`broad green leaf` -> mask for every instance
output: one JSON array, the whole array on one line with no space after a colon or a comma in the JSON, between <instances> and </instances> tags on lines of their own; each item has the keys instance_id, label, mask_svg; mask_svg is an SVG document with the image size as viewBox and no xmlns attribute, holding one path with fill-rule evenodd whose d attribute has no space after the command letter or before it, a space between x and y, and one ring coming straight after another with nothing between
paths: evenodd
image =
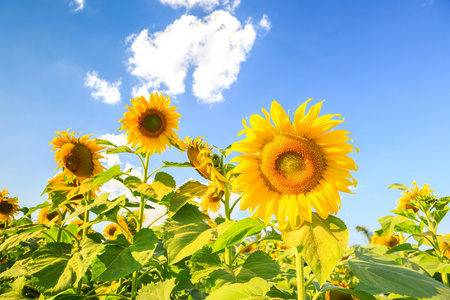
<instances>
[{"instance_id":1,"label":"broad green leaf","mask_svg":"<svg viewBox=\"0 0 450 300\"><path fill-rule=\"evenodd\" d=\"M26 258L28 259L16 261L12 267L5 271L1 273L0 274L0 281L12 279L23 276L29 277L30 275L27 269L24 265L30 260L30 258Z\"/></svg>"},{"instance_id":2,"label":"broad green leaf","mask_svg":"<svg viewBox=\"0 0 450 300\"><path fill-rule=\"evenodd\" d=\"M439 224L449 211L450 207L446 206L441 209L437 210L436 210L432 212L431 213L432 218L435 220L436 224Z\"/></svg>"},{"instance_id":3,"label":"broad green leaf","mask_svg":"<svg viewBox=\"0 0 450 300\"><path fill-rule=\"evenodd\" d=\"M246 237L260 233L266 226L263 221L257 218L245 218L235 223L229 227L227 231L219 236L214 245L213 250L215 252L242 242Z\"/></svg>"},{"instance_id":4,"label":"broad green leaf","mask_svg":"<svg viewBox=\"0 0 450 300\"><path fill-rule=\"evenodd\" d=\"M59 205L63 203L63 201L65 201L73 198L79 195L87 194L90 191L94 188L93 184L93 180L92 178L88 178L84 180L83 181L80 185L76 187L71 189L69 193L66 194L66 191L62 191L61 193L57 193L56 198L58 206ZM56 195L52 194L52 201L54 204L55 200L55 196Z\"/></svg>"},{"instance_id":5,"label":"broad green leaf","mask_svg":"<svg viewBox=\"0 0 450 300\"><path fill-rule=\"evenodd\" d=\"M168 194L174 190L176 186L176 183L174 179L170 174L163 172L158 172L155 176L154 181L150 184L154 191L156 195L154 198L157 200L161 200L164 196Z\"/></svg>"},{"instance_id":6,"label":"broad green leaf","mask_svg":"<svg viewBox=\"0 0 450 300\"><path fill-rule=\"evenodd\" d=\"M97 243L93 240L87 237L86 237L80 241L80 252L83 257L83 267L84 273L90 267L93 260L103 249L104 245L100 243Z\"/></svg>"},{"instance_id":7,"label":"broad green leaf","mask_svg":"<svg viewBox=\"0 0 450 300\"><path fill-rule=\"evenodd\" d=\"M436 271L440 273L448 273L446 274L450 273L450 264L446 263L444 263L440 264L437 268Z\"/></svg>"},{"instance_id":8,"label":"broad green leaf","mask_svg":"<svg viewBox=\"0 0 450 300\"><path fill-rule=\"evenodd\" d=\"M61 230L60 238L59 242L66 243L72 243L73 238L74 239L73 235L76 236L77 234L78 225L72 224L67 226L66 225L65 230ZM44 237L47 243L56 242L60 230L57 228L53 227L49 229L44 231L45 234ZM72 235L67 232L68 231L73 234Z\"/></svg>"},{"instance_id":9,"label":"broad green leaf","mask_svg":"<svg viewBox=\"0 0 450 300\"><path fill-rule=\"evenodd\" d=\"M124 206L125 205L127 200L126 195L123 195L111 201L105 201L104 203L97 205L94 206L89 210L98 215L103 214L108 214L108 213L116 208L120 209L120 206Z\"/></svg>"},{"instance_id":10,"label":"broad green leaf","mask_svg":"<svg viewBox=\"0 0 450 300\"><path fill-rule=\"evenodd\" d=\"M289 228L281 232L283 240L288 246L297 247L300 254L312 269L318 281L322 284L326 281L336 265L345 251L348 244L348 231L344 222L338 218L330 215L324 221L317 213L313 213L312 218L312 223L305 222L300 229L294 230Z\"/></svg>"},{"instance_id":11,"label":"broad green leaf","mask_svg":"<svg viewBox=\"0 0 450 300\"><path fill-rule=\"evenodd\" d=\"M389 212L391 212L398 215L414 220L416 220L417 219L413 209L396 209Z\"/></svg>"},{"instance_id":12,"label":"broad green leaf","mask_svg":"<svg viewBox=\"0 0 450 300\"><path fill-rule=\"evenodd\" d=\"M188 162L179 163L177 162L173 162L163 161L165 167L192 167L192 165Z\"/></svg>"},{"instance_id":13,"label":"broad green leaf","mask_svg":"<svg viewBox=\"0 0 450 300\"><path fill-rule=\"evenodd\" d=\"M168 253L168 258L169 264L173 264L203 248L203 247L210 239L213 230L209 225L204 222L202 215L196 206L190 204L186 204L170 219L163 226L163 242Z\"/></svg>"},{"instance_id":14,"label":"broad green leaf","mask_svg":"<svg viewBox=\"0 0 450 300\"><path fill-rule=\"evenodd\" d=\"M199 251L195 252L190 259L191 264L192 282L198 282L202 278L206 277L212 272L219 269L226 267L221 261L217 253L211 253L212 249L206 246Z\"/></svg>"},{"instance_id":15,"label":"broad green leaf","mask_svg":"<svg viewBox=\"0 0 450 300\"><path fill-rule=\"evenodd\" d=\"M419 250L418 248L414 248L411 244L407 243L406 243L393 247L386 252L388 254L389 254L400 251L415 250Z\"/></svg>"},{"instance_id":16,"label":"broad green leaf","mask_svg":"<svg viewBox=\"0 0 450 300\"><path fill-rule=\"evenodd\" d=\"M395 226L395 231L412 234L421 234L423 231L423 224L418 225L417 226L415 222L410 220L406 220L406 221L399 223L398 222Z\"/></svg>"},{"instance_id":17,"label":"broad green leaf","mask_svg":"<svg viewBox=\"0 0 450 300\"><path fill-rule=\"evenodd\" d=\"M93 183L92 182L93 187L95 187L103 184L109 181L115 177L119 177L119 176L123 175L123 173L120 169L120 165L116 165L101 173L94 176Z\"/></svg>"},{"instance_id":18,"label":"broad green leaf","mask_svg":"<svg viewBox=\"0 0 450 300\"><path fill-rule=\"evenodd\" d=\"M96 198L95 198L93 203L78 209L71 213L63 222L63 223L76 217L83 213L92 209L94 209L103 205L107 205L109 201L108 202L109 193L106 193L102 194Z\"/></svg>"},{"instance_id":19,"label":"broad green leaf","mask_svg":"<svg viewBox=\"0 0 450 300\"><path fill-rule=\"evenodd\" d=\"M409 269L393 261L387 261L385 257L370 256L355 250L356 259L352 259L348 261L350 267L355 276L366 285L387 293L392 293L420 298L435 299L435 300L450 299L450 288L437 281L430 277ZM360 257L365 259L361 261Z\"/></svg>"},{"instance_id":20,"label":"broad green leaf","mask_svg":"<svg viewBox=\"0 0 450 300\"><path fill-rule=\"evenodd\" d=\"M198 198L204 195L208 188L208 187L202 184L197 181L192 180L187 182L178 188L175 192L170 200L169 217L171 217L177 213L188 201L193 199Z\"/></svg>"},{"instance_id":21,"label":"broad green leaf","mask_svg":"<svg viewBox=\"0 0 450 300\"><path fill-rule=\"evenodd\" d=\"M264 279L258 278L252 278L249 282L245 283L238 283L226 285L216 290L209 295L205 300L250 300L248 299L257 300L268 300L269 298L266 294L270 289L269 285Z\"/></svg>"},{"instance_id":22,"label":"broad green leaf","mask_svg":"<svg viewBox=\"0 0 450 300\"><path fill-rule=\"evenodd\" d=\"M92 275L95 280L104 281L112 281L124 276L126 276L137 270L141 269L142 267L150 258L152 256L158 242L156 237L151 229L141 229L133 238L133 242L131 244L120 235L118 236L116 240L112 241L104 247L104 251L99 255L95 257L92 263Z\"/></svg>"},{"instance_id":23,"label":"broad green leaf","mask_svg":"<svg viewBox=\"0 0 450 300\"><path fill-rule=\"evenodd\" d=\"M400 216L387 216L380 218L378 221L382 227L383 231L387 236L391 236L395 231L395 226L400 223L404 222L408 220L406 217Z\"/></svg>"},{"instance_id":24,"label":"broad green leaf","mask_svg":"<svg viewBox=\"0 0 450 300\"><path fill-rule=\"evenodd\" d=\"M99 144L109 146L117 147L116 145L109 141L105 139L96 139L97 144Z\"/></svg>"},{"instance_id":25,"label":"broad green leaf","mask_svg":"<svg viewBox=\"0 0 450 300\"><path fill-rule=\"evenodd\" d=\"M4 241L0 246L0 252L10 249L17 246L21 243L37 237L41 235L42 233L42 228L39 227L39 229L35 231L27 231L14 234L13 234Z\"/></svg>"},{"instance_id":26,"label":"broad green leaf","mask_svg":"<svg viewBox=\"0 0 450 300\"><path fill-rule=\"evenodd\" d=\"M420 265L423 269L427 271L427 273L431 276L433 276L441 264L442 263L439 258L433 255L431 255L426 252L422 251L422 252L416 255L411 258L412 261L415 262Z\"/></svg>"},{"instance_id":27,"label":"broad green leaf","mask_svg":"<svg viewBox=\"0 0 450 300\"><path fill-rule=\"evenodd\" d=\"M324 293L328 291L337 291L343 294L345 294L352 295L356 297L360 300L376 300L376 298L370 294L366 292L358 290L347 289L340 287L338 287L330 283L326 282L321 287L319 292ZM332 296L331 299L335 299ZM340 297L336 297L337 300Z\"/></svg>"},{"instance_id":28,"label":"broad green leaf","mask_svg":"<svg viewBox=\"0 0 450 300\"><path fill-rule=\"evenodd\" d=\"M175 278L173 278L168 280L155 283L151 283L147 285L143 286L143 288L139 290L136 300L164 300L171 299L170 295L172 291L176 285L175 282Z\"/></svg>"},{"instance_id":29,"label":"broad green leaf","mask_svg":"<svg viewBox=\"0 0 450 300\"><path fill-rule=\"evenodd\" d=\"M106 154L126 153L135 153L132 149L127 146L119 146L117 147L111 148L107 148L106 150Z\"/></svg>"},{"instance_id":30,"label":"broad green leaf","mask_svg":"<svg viewBox=\"0 0 450 300\"><path fill-rule=\"evenodd\" d=\"M255 277L259 277L267 280L272 278L276 276L280 273L280 265L276 262L271 259L270 255L262 251L257 251L248 256L239 272L236 277L238 282L246 282Z\"/></svg>"},{"instance_id":31,"label":"broad green leaf","mask_svg":"<svg viewBox=\"0 0 450 300\"><path fill-rule=\"evenodd\" d=\"M273 285L270 287L270 291L266 293L266 296L270 297L270 299L286 299L291 300L297 298L293 291L292 294L290 291L283 289L280 288L275 285Z\"/></svg>"},{"instance_id":32,"label":"broad green leaf","mask_svg":"<svg viewBox=\"0 0 450 300\"><path fill-rule=\"evenodd\" d=\"M40 291L46 294L56 294L69 288L76 284L84 276L83 257L78 251L71 255L70 254L70 245L57 243L50 243L35 251L32 256L32 260L27 264L27 268L32 277L33 283Z\"/></svg>"},{"instance_id":33,"label":"broad green leaf","mask_svg":"<svg viewBox=\"0 0 450 300\"><path fill-rule=\"evenodd\" d=\"M397 189L403 191L407 191L408 189L405 185L397 183L393 183L395 184L391 184L388 188L389 189Z\"/></svg>"}]
</instances>

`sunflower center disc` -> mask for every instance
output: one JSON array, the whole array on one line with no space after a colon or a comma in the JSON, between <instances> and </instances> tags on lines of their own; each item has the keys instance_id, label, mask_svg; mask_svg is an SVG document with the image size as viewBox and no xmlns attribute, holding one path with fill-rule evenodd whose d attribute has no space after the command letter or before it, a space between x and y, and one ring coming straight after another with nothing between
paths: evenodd
<instances>
[{"instance_id":1,"label":"sunflower center disc","mask_svg":"<svg viewBox=\"0 0 450 300\"><path fill-rule=\"evenodd\" d=\"M156 113L151 113L144 118L141 123L142 127L149 133L154 135L160 132L163 126L163 121L160 115Z\"/></svg>"},{"instance_id":2,"label":"sunflower center disc","mask_svg":"<svg viewBox=\"0 0 450 300\"><path fill-rule=\"evenodd\" d=\"M61 157L65 168L66 168L75 175L79 177L89 177L92 173L94 168L94 164L91 151L85 145L79 144L67 143L61 147Z\"/></svg>"},{"instance_id":3,"label":"sunflower center disc","mask_svg":"<svg viewBox=\"0 0 450 300\"><path fill-rule=\"evenodd\" d=\"M110 228L108 233L111 237L112 236L115 234L116 230L116 228L112 227L114 228Z\"/></svg>"},{"instance_id":4,"label":"sunflower center disc","mask_svg":"<svg viewBox=\"0 0 450 300\"><path fill-rule=\"evenodd\" d=\"M0 204L0 213L4 214L4 215L8 214L12 211L13 207L13 205L6 201L1 201Z\"/></svg>"},{"instance_id":5,"label":"sunflower center disc","mask_svg":"<svg viewBox=\"0 0 450 300\"><path fill-rule=\"evenodd\" d=\"M304 137L286 134L282 134L277 136L271 141L264 146L261 152L261 163L260 165L261 175L270 189L281 194L298 194L305 193L314 188L319 182L325 169L326 164L319 146L315 144L313 140L308 139Z\"/></svg>"}]
</instances>

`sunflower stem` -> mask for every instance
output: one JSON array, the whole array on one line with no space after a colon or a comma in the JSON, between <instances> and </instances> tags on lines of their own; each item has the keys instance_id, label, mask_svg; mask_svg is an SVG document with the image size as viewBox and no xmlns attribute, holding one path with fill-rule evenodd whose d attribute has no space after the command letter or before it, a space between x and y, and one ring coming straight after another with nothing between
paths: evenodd
<instances>
[{"instance_id":1,"label":"sunflower stem","mask_svg":"<svg viewBox=\"0 0 450 300\"><path fill-rule=\"evenodd\" d=\"M230 196L229 183L225 181L224 188L225 188L224 195L225 196L224 203L225 215L226 221L230 221L231 219L231 215L232 209L230 209ZM226 265L228 265L231 269L233 263L232 250L231 246L225 248L225 259ZM222 168L223 172L223 174L226 179L226 168L223 168L223 155L222 155L220 160L220 164ZM234 209L234 204L233 207Z\"/></svg>"},{"instance_id":2,"label":"sunflower stem","mask_svg":"<svg viewBox=\"0 0 450 300\"><path fill-rule=\"evenodd\" d=\"M302 259L301 255L298 252L298 248L295 253L296 261L296 266L297 284L297 288L298 300L306 300L306 291L305 287L306 287L304 280L303 257Z\"/></svg>"},{"instance_id":3,"label":"sunflower stem","mask_svg":"<svg viewBox=\"0 0 450 300\"><path fill-rule=\"evenodd\" d=\"M146 199L145 197L141 197L140 202L139 210L138 225L136 231L137 233L141 230L143 223L143 219L145 203ZM137 270L133 273L131 298L134 299L136 298L137 291L139 283L139 271ZM147 175L149 163L150 153L146 153L145 159L145 163L143 165L143 183L146 183L148 179Z\"/></svg>"}]
</instances>

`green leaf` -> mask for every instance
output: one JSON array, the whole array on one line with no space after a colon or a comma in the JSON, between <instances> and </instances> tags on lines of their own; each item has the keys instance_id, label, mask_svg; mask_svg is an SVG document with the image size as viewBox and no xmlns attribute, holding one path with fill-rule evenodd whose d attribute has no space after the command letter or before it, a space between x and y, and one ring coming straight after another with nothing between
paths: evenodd
<instances>
[{"instance_id":1,"label":"green leaf","mask_svg":"<svg viewBox=\"0 0 450 300\"><path fill-rule=\"evenodd\" d=\"M288 246L297 247L300 254L312 269L318 281L322 284L326 281L336 265L345 251L348 244L348 231L344 222L338 218L330 215L324 221L317 213L313 213L312 218L312 223L305 222L300 229L294 230L289 228L282 232L282 236L283 240Z\"/></svg>"},{"instance_id":2,"label":"green leaf","mask_svg":"<svg viewBox=\"0 0 450 300\"><path fill-rule=\"evenodd\" d=\"M192 167L192 165L188 162L179 163L177 162L173 162L163 161L165 167Z\"/></svg>"},{"instance_id":3,"label":"green leaf","mask_svg":"<svg viewBox=\"0 0 450 300\"><path fill-rule=\"evenodd\" d=\"M267 280L272 278L276 276L280 273L280 265L276 262L271 259L270 255L261 251L257 251L248 256L239 272L236 277L238 282L246 282L255 277L259 277Z\"/></svg>"},{"instance_id":4,"label":"green leaf","mask_svg":"<svg viewBox=\"0 0 450 300\"><path fill-rule=\"evenodd\" d=\"M439 224L449 211L450 207L446 206L445 205L442 209L436 210L432 212L431 213L432 218L435 220L436 224Z\"/></svg>"},{"instance_id":5,"label":"green leaf","mask_svg":"<svg viewBox=\"0 0 450 300\"><path fill-rule=\"evenodd\" d=\"M96 139L97 144L108 146L118 147L116 145L109 141L105 139Z\"/></svg>"},{"instance_id":6,"label":"green leaf","mask_svg":"<svg viewBox=\"0 0 450 300\"><path fill-rule=\"evenodd\" d=\"M237 283L233 284L225 285L211 293L205 300L250 300L248 299L257 300L265 300L270 298L264 295L270 290L269 284L263 279L259 278L252 278L249 282L245 283Z\"/></svg>"},{"instance_id":7,"label":"green leaf","mask_svg":"<svg viewBox=\"0 0 450 300\"><path fill-rule=\"evenodd\" d=\"M106 150L106 154L124 153L135 153L132 149L127 146L117 146L119 147L111 148L107 148Z\"/></svg>"},{"instance_id":8,"label":"green leaf","mask_svg":"<svg viewBox=\"0 0 450 300\"><path fill-rule=\"evenodd\" d=\"M423 224L418 225L417 226L415 222L410 220L406 220L406 221L399 223L395 225L395 231L412 234L421 234L423 231Z\"/></svg>"},{"instance_id":9,"label":"green leaf","mask_svg":"<svg viewBox=\"0 0 450 300\"><path fill-rule=\"evenodd\" d=\"M419 249L417 248L411 247L413 246L409 243L405 243L397 246L393 247L386 252L388 254L389 254L400 251L414 250L419 251Z\"/></svg>"},{"instance_id":10,"label":"green leaf","mask_svg":"<svg viewBox=\"0 0 450 300\"><path fill-rule=\"evenodd\" d=\"M192 256L190 260L192 267L191 266L192 278L192 282L197 282L202 278L206 277L212 272L219 269L226 267L221 261L217 253L212 253L212 249L206 246L199 251L195 252Z\"/></svg>"},{"instance_id":11,"label":"green leaf","mask_svg":"<svg viewBox=\"0 0 450 300\"><path fill-rule=\"evenodd\" d=\"M260 233L260 231L266 227L266 226L262 220L255 218L245 218L235 223L229 227L227 231L221 235L219 237L214 244L213 251L216 252L225 248L239 243L243 241L246 237Z\"/></svg>"},{"instance_id":12,"label":"green leaf","mask_svg":"<svg viewBox=\"0 0 450 300\"><path fill-rule=\"evenodd\" d=\"M197 181L192 180L187 182L178 188L170 200L169 217L171 217L177 213L189 200L203 196L207 192L208 187L202 184Z\"/></svg>"},{"instance_id":13,"label":"green leaf","mask_svg":"<svg viewBox=\"0 0 450 300\"><path fill-rule=\"evenodd\" d=\"M170 295L172 291L176 285L175 282L175 278L167 280L162 282L162 281L155 283L151 283L145 286L139 290L136 300L164 300L171 299Z\"/></svg>"},{"instance_id":14,"label":"green leaf","mask_svg":"<svg viewBox=\"0 0 450 300\"><path fill-rule=\"evenodd\" d=\"M32 277L33 283L40 291L46 294L56 294L69 288L76 284L84 276L83 261L83 256L78 252L76 252L72 255L70 255L70 245L57 243L52 243L41 247L33 253L31 261L27 264L27 268Z\"/></svg>"},{"instance_id":15,"label":"green leaf","mask_svg":"<svg viewBox=\"0 0 450 300\"><path fill-rule=\"evenodd\" d=\"M376 298L370 294L366 292L357 290L347 289L340 287L338 287L330 283L326 282L321 287L319 292L323 293L329 291L335 291L345 294L352 295L356 297L360 300L376 300ZM333 299L333 292L330 294L332 300ZM340 297L336 297L337 300Z\"/></svg>"},{"instance_id":16,"label":"green leaf","mask_svg":"<svg viewBox=\"0 0 450 300\"><path fill-rule=\"evenodd\" d=\"M99 255L95 257L92 263L92 275L93 279L101 281L112 281L124 276L126 276L137 270L141 269L144 264L151 258L158 242L158 240L152 230L144 228L137 232L133 239L133 243L131 244L121 235L118 236L116 240L112 241L104 247L104 251Z\"/></svg>"},{"instance_id":17,"label":"green leaf","mask_svg":"<svg viewBox=\"0 0 450 300\"><path fill-rule=\"evenodd\" d=\"M446 274L450 273L450 264L446 263L443 263L439 265L438 266L436 270L437 272L442 273L448 273Z\"/></svg>"},{"instance_id":18,"label":"green leaf","mask_svg":"<svg viewBox=\"0 0 450 300\"><path fill-rule=\"evenodd\" d=\"M372 287L385 293L392 293L420 298L435 299L435 300L450 299L450 289L441 283L430 277L409 269L393 261L388 261L382 256L366 255L355 249L356 259L352 259L348 261L350 267L354 275L362 282L366 285Z\"/></svg>"},{"instance_id":19,"label":"green leaf","mask_svg":"<svg viewBox=\"0 0 450 300\"><path fill-rule=\"evenodd\" d=\"M433 276L441 264L441 262L439 258L433 255L431 255L426 252L422 251L422 252L418 254L411 258L411 260L412 260L418 264L431 276Z\"/></svg>"},{"instance_id":20,"label":"green leaf","mask_svg":"<svg viewBox=\"0 0 450 300\"><path fill-rule=\"evenodd\" d=\"M212 228L204 222L202 215L196 206L190 204L186 204L170 219L163 226L163 242L168 254L168 258L169 264L173 264L203 248L203 247L210 239L212 232Z\"/></svg>"},{"instance_id":21,"label":"green leaf","mask_svg":"<svg viewBox=\"0 0 450 300\"><path fill-rule=\"evenodd\" d=\"M377 221L381 224L383 231L387 236L391 236L395 231L395 226L400 223L407 221L407 218L402 216L386 216L381 218Z\"/></svg>"},{"instance_id":22,"label":"green leaf","mask_svg":"<svg viewBox=\"0 0 450 300\"><path fill-rule=\"evenodd\" d=\"M108 202L109 193L104 193L94 199L94 202L88 205L78 209L71 213L63 222L64 223L78 216L83 213L92 209L94 209L103 205L107 205L109 201Z\"/></svg>"},{"instance_id":23,"label":"green leaf","mask_svg":"<svg viewBox=\"0 0 450 300\"><path fill-rule=\"evenodd\" d=\"M107 170L106 171L94 176L93 183L93 187L101 185L111 180L112 178L121 176L123 174L121 170L119 165L115 165Z\"/></svg>"},{"instance_id":24,"label":"green leaf","mask_svg":"<svg viewBox=\"0 0 450 300\"><path fill-rule=\"evenodd\" d=\"M174 179L170 174L163 172L158 172L155 176L154 180L150 185L153 189L156 195L153 197L157 200L161 200L164 196L168 194L174 190L176 186L176 183Z\"/></svg>"},{"instance_id":25,"label":"green leaf","mask_svg":"<svg viewBox=\"0 0 450 300\"><path fill-rule=\"evenodd\" d=\"M36 227L34 228L38 230L30 231L26 231L13 234L4 241L0 246L0 252L10 249L17 246L21 243L37 237L41 235L42 229L42 227Z\"/></svg>"},{"instance_id":26,"label":"green leaf","mask_svg":"<svg viewBox=\"0 0 450 300\"><path fill-rule=\"evenodd\" d=\"M403 191L407 191L408 189L405 185L397 183L393 183L395 184L391 184L388 188L389 189L397 189Z\"/></svg>"},{"instance_id":27,"label":"green leaf","mask_svg":"<svg viewBox=\"0 0 450 300\"><path fill-rule=\"evenodd\" d=\"M393 210L389 211L391 212L398 215L414 220L417 220L416 215L413 209L395 209L397 210Z\"/></svg>"}]
</instances>

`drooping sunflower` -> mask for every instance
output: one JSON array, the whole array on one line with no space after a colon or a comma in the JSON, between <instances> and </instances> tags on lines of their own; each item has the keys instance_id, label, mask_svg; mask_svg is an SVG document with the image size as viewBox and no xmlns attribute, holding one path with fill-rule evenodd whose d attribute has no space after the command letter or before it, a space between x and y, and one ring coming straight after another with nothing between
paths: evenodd
<instances>
[{"instance_id":1,"label":"drooping sunflower","mask_svg":"<svg viewBox=\"0 0 450 300\"><path fill-rule=\"evenodd\" d=\"M53 146L52 151L58 149L55 153L55 160L58 165L57 169L62 168L65 174L68 176L74 175L80 179L91 177L104 171L105 169L98 160L104 157L98 153L106 147L98 144L95 139L89 139L89 135L75 137L75 132L70 133L68 131L62 131L56 132L57 136L49 144Z\"/></svg>"},{"instance_id":2,"label":"drooping sunflower","mask_svg":"<svg viewBox=\"0 0 450 300\"><path fill-rule=\"evenodd\" d=\"M18 203L17 205L18 199L16 198L9 198L6 196L10 193L5 189L3 189L3 190L0 194L0 223L8 222L14 219L14 216L18 213L19 207Z\"/></svg>"},{"instance_id":3,"label":"drooping sunflower","mask_svg":"<svg viewBox=\"0 0 450 300\"><path fill-rule=\"evenodd\" d=\"M61 213L57 210L54 211L49 213L49 211L48 213L49 207L45 207L40 210L38 214L38 223L45 224L47 224L51 222L51 221L55 221L55 223L59 224L61 221Z\"/></svg>"},{"instance_id":4,"label":"drooping sunflower","mask_svg":"<svg viewBox=\"0 0 450 300\"><path fill-rule=\"evenodd\" d=\"M174 111L179 108L170 105L170 97L165 97L161 94L155 93L151 93L149 100L142 96L130 100L132 107L127 106L128 111L124 113L124 118L118 121L123 124L119 130L126 130L127 140L131 147L141 146L141 152L152 153L156 151L160 153L166 149L166 146L171 146L171 140L178 140L178 136L173 129L179 130L178 123L181 115Z\"/></svg>"},{"instance_id":5,"label":"drooping sunflower","mask_svg":"<svg viewBox=\"0 0 450 300\"><path fill-rule=\"evenodd\" d=\"M340 291L335 290L333 291L327 291L325 294L325 300L357 300L359 299L349 294L345 294L340 292ZM333 281L332 284L336 286L343 287L341 288L349 289L349 286L347 282L345 281Z\"/></svg>"},{"instance_id":6,"label":"drooping sunflower","mask_svg":"<svg viewBox=\"0 0 450 300\"><path fill-rule=\"evenodd\" d=\"M203 210L207 211L211 211L215 213L219 210L220 206L221 200L224 194L224 191L216 188L214 183L209 183L209 187L208 191L204 196L202 199L201 206Z\"/></svg>"},{"instance_id":7,"label":"drooping sunflower","mask_svg":"<svg viewBox=\"0 0 450 300\"><path fill-rule=\"evenodd\" d=\"M324 220L330 214L336 214L340 207L340 197L339 192L351 193L349 186L356 186L357 182L353 178L349 170L357 171L357 164L347 155L357 148L346 142L352 140L346 135L350 132L343 130L330 130L344 121L331 119L340 115L330 114L319 117L322 102L315 105L305 114L306 106L310 99L297 108L292 122L280 104L275 101L272 102L270 114L266 110L262 109L265 118L259 115L250 116L249 125L243 120L244 128L240 134L245 133L247 138L233 144L231 150L245 154L232 159L240 164L232 171L238 175L233 184L233 190L243 191L240 206L242 210L250 209L254 217L259 217L267 223L274 214L283 229L288 223L291 228L297 228L305 221L312 222L312 207Z\"/></svg>"},{"instance_id":8,"label":"drooping sunflower","mask_svg":"<svg viewBox=\"0 0 450 300\"><path fill-rule=\"evenodd\" d=\"M103 231L106 238L111 239L115 239L117 234L121 231L118 225L114 223L110 223L105 227Z\"/></svg>"},{"instance_id":9,"label":"drooping sunflower","mask_svg":"<svg viewBox=\"0 0 450 300\"><path fill-rule=\"evenodd\" d=\"M441 241L439 244L439 248L443 255L448 258L450 259L450 243L445 241ZM448 239L450 238L450 234L448 234L445 236L444 237Z\"/></svg>"},{"instance_id":10,"label":"drooping sunflower","mask_svg":"<svg viewBox=\"0 0 450 300\"><path fill-rule=\"evenodd\" d=\"M407 191L401 193L405 195L396 201L400 203L398 204L397 209L413 209L415 213L416 212L419 211L417 210L419 209L412 205L411 200L419 196L430 196L434 191L430 189L430 185L425 183L421 189L419 189L415 180L413 181L414 187L410 187Z\"/></svg>"},{"instance_id":11,"label":"drooping sunflower","mask_svg":"<svg viewBox=\"0 0 450 300\"><path fill-rule=\"evenodd\" d=\"M381 236L377 235L379 234L374 234L371 239L371 244L384 245L390 248L397 246L399 243L399 236L395 234L393 234L390 236L389 237L385 234L384 234Z\"/></svg>"}]
</instances>

